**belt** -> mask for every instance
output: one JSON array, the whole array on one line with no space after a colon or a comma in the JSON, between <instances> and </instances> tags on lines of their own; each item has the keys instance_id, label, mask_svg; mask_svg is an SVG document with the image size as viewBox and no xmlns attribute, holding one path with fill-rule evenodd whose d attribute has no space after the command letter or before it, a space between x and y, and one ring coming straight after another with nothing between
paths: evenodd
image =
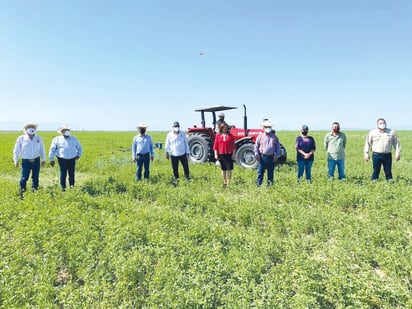
<instances>
[{"instance_id":1,"label":"belt","mask_svg":"<svg viewBox=\"0 0 412 309\"><path fill-rule=\"evenodd\" d=\"M380 155L388 155L392 153L388 152L390 153L383 153L373 152L373 154Z\"/></svg>"},{"instance_id":2,"label":"belt","mask_svg":"<svg viewBox=\"0 0 412 309\"><path fill-rule=\"evenodd\" d=\"M34 162L40 159L40 157L36 157L38 158L30 159L22 159L30 162Z\"/></svg>"},{"instance_id":3,"label":"belt","mask_svg":"<svg viewBox=\"0 0 412 309\"><path fill-rule=\"evenodd\" d=\"M273 157L275 155L266 155L264 154L261 156L266 157Z\"/></svg>"}]
</instances>

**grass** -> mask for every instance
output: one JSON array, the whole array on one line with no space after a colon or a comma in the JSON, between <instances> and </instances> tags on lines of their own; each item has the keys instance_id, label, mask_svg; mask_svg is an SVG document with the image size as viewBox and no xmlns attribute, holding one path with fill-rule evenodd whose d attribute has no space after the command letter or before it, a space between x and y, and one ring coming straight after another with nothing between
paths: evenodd
<instances>
[{"instance_id":1,"label":"grass","mask_svg":"<svg viewBox=\"0 0 412 309\"><path fill-rule=\"evenodd\" d=\"M225 190L221 188L220 170L212 164L190 165L193 181L181 181L177 187L172 185L170 162L165 159L163 151L157 150L149 181L135 182L130 150L133 132L75 132L84 147L84 155L78 163L76 188L63 192L58 187L58 168L44 167L40 179L41 189L33 194L27 193L23 201L19 200L18 191L19 170L12 165L11 152L18 133L0 133L0 195L0 308L183 308L251 308L408 308L412 306L411 287L412 263L411 159L407 156L412 145L411 131L398 131L403 149L402 160L393 164L395 183L370 182L371 164L363 162L363 143L366 132L349 131L346 164L347 182L326 181L326 155L322 148L324 132L312 132L318 144L313 173L313 184L296 184L295 154L293 148L296 132L281 132L277 133L289 153L288 163L275 171L275 186L256 188L256 171L235 167L232 185ZM54 133L39 132L48 147ZM153 132L153 141L164 141L165 132Z\"/></svg>"}]
</instances>

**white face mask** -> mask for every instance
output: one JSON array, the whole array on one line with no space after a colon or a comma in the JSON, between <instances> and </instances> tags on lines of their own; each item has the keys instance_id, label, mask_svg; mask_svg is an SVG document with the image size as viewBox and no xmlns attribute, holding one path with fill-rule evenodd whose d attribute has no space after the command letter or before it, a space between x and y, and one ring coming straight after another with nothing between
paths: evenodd
<instances>
[{"instance_id":1,"label":"white face mask","mask_svg":"<svg viewBox=\"0 0 412 309\"><path fill-rule=\"evenodd\" d=\"M178 133L180 130L180 128L178 127L173 127L173 131L176 133Z\"/></svg>"},{"instance_id":2,"label":"white face mask","mask_svg":"<svg viewBox=\"0 0 412 309\"><path fill-rule=\"evenodd\" d=\"M63 132L63 135L67 137L70 136L71 132L68 130L67 130Z\"/></svg>"},{"instance_id":3,"label":"white face mask","mask_svg":"<svg viewBox=\"0 0 412 309\"><path fill-rule=\"evenodd\" d=\"M26 131L27 134L31 135L35 135L36 131L34 128L28 128Z\"/></svg>"},{"instance_id":4,"label":"white face mask","mask_svg":"<svg viewBox=\"0 0 412 309\"><path fill-rule=\"evenodd\" d=\"M271 133L272 129L273 128L266 128L263 130L267 133Z\"/></svg>"},{"instance_id":5,"label":"white face mask","mask_svg":"<svg viewBox=\"0 0 412 309\"><path fill-rule=\"evenodd\" d=\"M378 128L383 130L386 129L386 124L384 123L381 124L380 125L379 123Z\"/></svg>"}]
</instances>

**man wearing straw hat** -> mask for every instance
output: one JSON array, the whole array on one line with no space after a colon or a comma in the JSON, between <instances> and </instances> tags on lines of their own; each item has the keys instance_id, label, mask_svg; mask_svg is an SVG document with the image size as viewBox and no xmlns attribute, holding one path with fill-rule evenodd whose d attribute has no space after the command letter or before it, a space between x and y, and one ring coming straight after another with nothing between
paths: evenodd
<instances>
[{"instance_id":1,"label":"man wearing straw hat","mask_svg":"<svg viewBox=\"0 0 412 309\"><path fill-rule=\"evenodd\" d=\"M21 196L26 190L27 181L31 172L32 182L32 190L33 192L37 190L39 186L39 181L40 165L44 166L46 159L44 143L41 137L35 134L39 125L32 123L28 123L24 125L23 132L25 133L17 138L13 151L13 158L15 166L19 168L19 156L22 160L21 167L21 177L19 183Z\"/></svg>"},{"instance_id":2,"label":"man wearing straw hat","mask_svg":"<svg viewBox=\"0 0 412 309\"><path fill-rule=\"evenodd\" d=\"M154 158L154 151L152 138L146 134L147 125L142 123L136 126L139 133L133 138L132 149L132 158L137 167L136 172L136 180L141 180L142 176L142 170L144 167L144 172L143 176L145 180L149 179L150 171L150 163Z\"/></svg>"},{"instance_id":3,"label":"man wearing straw hat","mask_svg":"<svg viewBox=\"0 0 412 309\"><path fill-rule=\"evenodd\" d=\"M272 123L268 119L264 119L262 124L263 130L257 137L254 149L256 159L258 162L258 172L256 184L259 188L262 184L265 171L267 169L267 186L273 185L275 163L280 156L280 143L278 138L273 132Z\"/></svg>"},{"instance_id":4,"label":"man wearing straw hat","mask_svg":"<svg viewBox=\"0 0 412 309\"><path fill-rule=\"evenodd\" d=\"M61 135L53 138L49 151L49 157L50 165L54 167L55 163L54 158L56 155L60 169L60 184L63 191L67 190L66 189L66 179L68 174L69 182L69 186L74 188L75 180L75 171L76 161L81 157L82 153L82 146L76 137L71 135L71 128L66 125L62 125L57 131Z\"/></svg>"}]
</instances>

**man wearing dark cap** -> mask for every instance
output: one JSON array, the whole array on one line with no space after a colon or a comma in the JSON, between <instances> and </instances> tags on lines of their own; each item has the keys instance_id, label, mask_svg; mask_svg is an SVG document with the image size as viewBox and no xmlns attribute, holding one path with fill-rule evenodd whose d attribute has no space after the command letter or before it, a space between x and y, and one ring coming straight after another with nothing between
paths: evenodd
<instances>
[{"instance_id":1,"label":"man wearing dark cap","mask_svg":"<svg viewBox=\"0 0 412 309\"><path fill-rule=\"evenodd\" d=\"M179 161L181 162L186 180L190 179L189 169L188 162L190 151L187 138L185 134L180 130L180 124L176 120L173 124L172 129L168 134L166 138L165 145L166 159L171 161L173 172L174 179L177 181L179 178L179 171L178 169Z\"/></svg>"}]
</instances>

